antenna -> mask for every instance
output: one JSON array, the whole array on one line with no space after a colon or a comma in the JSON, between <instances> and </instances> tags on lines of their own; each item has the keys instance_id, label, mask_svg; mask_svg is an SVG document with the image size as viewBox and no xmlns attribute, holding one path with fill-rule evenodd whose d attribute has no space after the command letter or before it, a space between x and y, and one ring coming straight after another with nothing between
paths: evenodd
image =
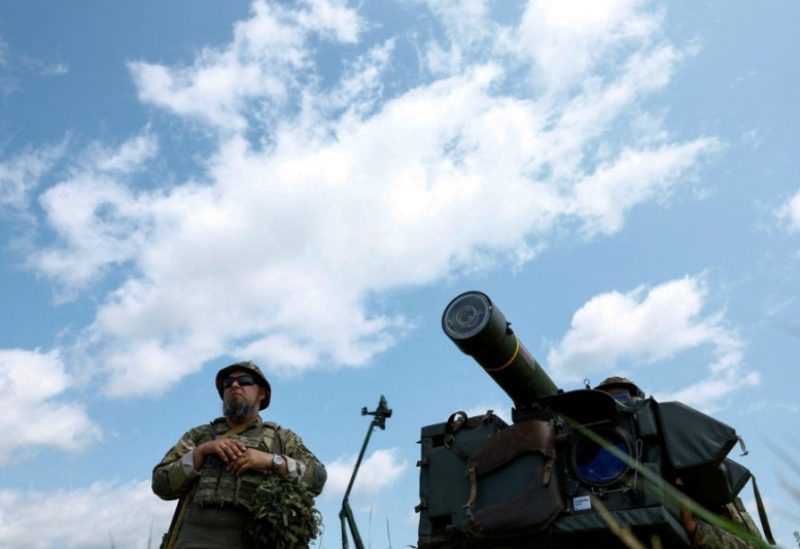
<instances>
[{"instance_id":1,"label":"antenna","mask_svg":"<svg viewBox=\"0 0 800 549\"><path fill-rule=\"evenodd\" d=\"M351 536L356 549L364 549L364 545L362 541L351 509L349 503L349 496L362 460L374 428L378 426L381 430L385 430L385 423L387 418L391 417L393 411L388 406L385 396L381 395L378 406L374 411L368 411L367 407L362 407L361 412L362 416L368 415L373 416L360 452L358 457L349 483L343 498L342 507L339 515L341 522L342 544L342 549L349 549L347 530L349 526Z\"/></svg>"}]
</instances>

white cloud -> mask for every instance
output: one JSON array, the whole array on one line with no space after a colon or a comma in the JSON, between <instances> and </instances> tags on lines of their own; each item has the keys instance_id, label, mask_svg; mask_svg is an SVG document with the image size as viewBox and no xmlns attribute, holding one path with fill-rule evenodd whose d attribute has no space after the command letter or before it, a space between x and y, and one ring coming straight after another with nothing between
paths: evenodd
<instances>
[{"instance_id":1,"label":"white cloud","mask_svg":"<svg viewBox=\"0 0 800 549\"><path fill-rule=\"evenodd\" d=\"M300 11L294 14L299 25L303 29L334 37L341 43L354 43L358 41L358 36L362 29L362 23L356 12L352 9L348 8L346 0L304 0L309 9Z\"/></svg>"},{"instance_id":2,"label":"white cloud","mask_svg":"<svg viewBox=\"0 0 800 549\"><path fill-rule=\"evenodd\" d=\"M573 316L570 329L560 342L549 351L548 364L555 377L561 380L577 381L590 374L615 372L635 362L640 366L664 361L686 351L704 346L712 348L714 358L706 378L671 394L655 395L661 400L679 400L709 411L733 391L742 387L758 384L760 380L758 373L746 371L742 364L742 344L735 333L724 325L722 314L703 314L708 291L703 277L686 277L649 288L639 287L625 294L615 291L596 296L583 305Z\"/></svg>"},{"instance_id":3,"label":"white cloud","mask_svg":"<svg viewBox=\"0 0 800 549\"><path fill-rule=\"evenodd\" d=\"M623 150L610 166L602 164L591 174L576 185L574 207L584 221L586 231L590 234L599 232L612 233L619 231L624 223L625 214L633 207L654 197L664 196L669 190L678 184L678 176L697 163L699 156L715 150L719 145L715 139L698 139L691 142L664 146L651 150Z\"/></svg>"},{"instance_id":4,"label":"white cloud","mask_svg":"<svg viewBox=\"0 0 800 549\"><path fill-rule=\"evenodd\" d=\"M55 63L36 58L25 56L19 58L20 64L30 70L42 76L63 76L69 72L69 66L64 63Z\"/></svg>"},{"instance_id":5,"label":"white cloud","mask_svg":"<svg viewBox=\"0 0 800 549\"><path fill-rule=\"evenodd\" d=\"M391 60L391 55L395 46L395 40L391 39L382 44L375 46L348 65L336 89L329 94L317 98L320 109L349 109L352 114L360 116L368 114L375 104L383 95L383 79L386 70Z\"/></svg>"},{"instance_id":6,"label":"white cloud","mask_svg":"<svg viewBox=\"0 0 800 549\"><path fill-rule=\"evenodd\" d=\"M783 205L777 210L776 214L783 224L784 223L787 231L792 234L800 232L800 191L798 191Z\"/></svg>"},{"instance_id":7,"label":"white cloud","mask_svg":"<svg viewBox=\"0 0 800 549\"><path fill-rule=\"evenodd\" d=\"M223 49L203 49L192 66L175 68L139 61L129 63L129 69L136 83L141 100L226 131L243 131L248 125L244 107L254 108L248 101L260 101L259 109L269 114L273 108L285 106L310 62L309 40L314 34L346 43L356 42L361 24L356 13L337 0L306 0L298 10L259 0L252 3L252 17L235 25L233 42Z\"/></svg>"},{"instance_id":8,"label":"white cloud","mask_svg":"<svg viewBox=\"0 0 800 549\"><path fill-rule=\"evenodd\" d=\"M435 14L438 21L444 27L447 43L443 44L439 41L431 41L422 53L426 67L434 74L456 74L462 69L465 61L497 48L493 40L502 30L490 20L488 3L484 0L426 0L427 7Z\"/></svg>"},{"instance_id":9,"label":"white cloud","mask_svg":"<svg viewBox=\"0 0 800 549\"><path fill-rule=\"evenodd\" d=\"M125 142L115 149L108 149L99 144L94 144L89 150L84 163L94 171L125 174L132 173L141 169L143 163L155 156L158 151L158 143L156 138L149 132L145 132Z\"/></svg>"},{"instance_id":10,"label":"white cloud","mask_svg":"<svg viewBox=\"0 0 800 549\"><path fill-rule=\"evenodd\" d=\"M146 239L149 202L137 200L136 195L125 184L125 176L141 169L143 163L154 156L158 149L156 139L146 133L121 144L117 149L107 149L98 144L93 145L79 162L80 166L66 179L57 183L42 194L39 199L49 225L56 233L59 239L56 245L34 252L29 259L30 266L52 277L68 288L79 289L91 282L109 265L119 264L131 258Z\"/></svg>"},{"instance_id":11,"label":"white cloud","mask_svg":"<svg viewBox=\"0 0 800 549\"><path fill-rule=\"evenodd\" d=\"M362 462L353 488L352 497L359 498L376 495L380 491L393 485L405 471L408 466L407 462L399 457L399 448L377 450ZM351 477L356 460L356 456L341 457L325 466L329 476L322 496L328 500L337 500L341 498L346 490Z\"/></svg>"},{"instance_id":12,"label":"white cloud","mask_svg":"<svg viewBox=\"0 0 800 549\"><path fill-rule=\"evenodd\" d=\"M157 547L168 526L175 506L175 502L164 502L152 494L149 481L123 483L111 482L96 482L85 488L69 490L63 489L50 492L0 490L0 547L48 548L57 547L88 549L113 547L142 548Z\"/></svg>"},{"instance_id":13,"label":"white cloud","mask_svg":"<svg viewBox=\"0 0 800 549\"><path fill-rule=\"evenodd\" d=\"M508 424L511 425L511 419L510 411L512 406L511 402L504 403L498 402L488 404L484 403L472 407L465 410L467 417L484 416L488 411L492 411L494 415L498 417Z\"/></svg>"},{"instance_id":14,"label":"white cloud","mask_svg":"<svg viewBox=\"0 0 800 549\"><path fill-rule=\"evenodd\" d=\"M61 76L69 72L69 66L64 63L54 63L31 57L14 55L13 62L9 52L8 44L0 36L0 67L12 65L20 65L43 76Z\"/></svg>"},{"instance_id":15,"label":"white cloud","mask_svg":"<svg viewBox=\"0 0 800 549\"><path fill-rule=\"evenodd\" d=\"M72 380L66 372L59 351L44 352L15 349L1 349L0 354L0 407L3 411L0 428L4 434L0 443L0 463L9 461L22 450L40 447L48 447L71 451L80 450L100 436L100 429L88 417L82 404L66 401L62 396L72 385Z\"/></svg>"},{"instance_id":16,"label":"white cloud","mask_svg":"<svg viewBox=\"0 0 800 549\"><path fill-rule=\"evenodd\" d=\"M54 165L64 154L65 144L43 147L37 150L24 151L0 163L0 207L4 206L16 209L22 209L27 206L31 194L39 185L43 176L52 169Z\"/></svg>"},{"instance_id":17,"label":"white cloud","mask_svg":"<svg viewBox=\"0 0 800 549\"><path fill-rule=\"evenodd\" d=\"M123 281L102 300L94 320L79 342L88 363L111 374L107 388L113 395L165 392L164 370L173 383L221 355L249 356L287 373L323 365L361 365L396 342L411 325L391 311L371 308L375 296L387 290L435 282L454 273L508 263L518 266L546 247L550 234L580 225L587 235L620 231L630 210L645 202L668 197L698 162L720 146L712 137L673 141L654 118L641 113L640 99L666 85L684 53L646 30L661 21L656 14L639 13L638 3L614 3L615 14L553 15L559 23L552 32L585 35L581 48L620 48L617 71L602 80L594 75L594 59L571 70L582 83L567 100L553 102L554 89L540 93L519 90L516 77L548 66L533 50L509 50L502 32L488 32L480 38L492 47L470 47L461 31L486 15L483 3L462 14L462 22L445 18L459 3L436 8L464 53L458 74L414 82L385 99L384 85L394 83L395 39L362 48L326 89L308 47L313 32L351 43L365 24L341 2L307 2L295 10L255 1L250 19L236 24L230 45L200 52L190 67L169 67L138 62L130 66L142 99L190 121L203 121L221 129L217 151L202 164L197 178L153 191L133 191L129 174L158 152L154 137L140 136L119 147L95 147L70 177L45 192L40 200L59 242L32 255L32 266L77 292L110 271ZM285 102L282 108L268 113L260 107L271 100Z\"/></svg>"},{"instance_id":18,"label":"white cloud","mask_svg":"<svg viewBox=\"0 0 800 549\"><path fill-rule=\"evenodd\" d=\"M666 393L657 393L653 395L660 401L679 401L693 406L706 413L711 414L719 410L724 406L725 398L735 391L747 387L751 387L760 384L761 378L759 373L754 371L746 372L742 375L741 369L737 367L728 369L718 373L714 372L708 377L677 391Z\"/></svg>"},{"instance_id":19,"label":"white cloud","mask_svg":"<svg viewBox=\"0 0 800 549\"><path fill-rule=\"evenodd\" d=\"M53 64L48 64L42 67L42 74L46 76L61 76L67 74L69 71L69 66L64 63L57 63Z\"/></svg>"},{"instance_id":20,"label":"white cloud","mask_svg":"<svg viewBox=\"0 0 800 549\"><path fill-rule=\"evenodd\" d=\"M756 413L760 413L768 410L770 411L779 410L783 413L790 414L796 414L800 413L800 405L794 403L778 402L771 400L764 400L760 401L752 402L745 408L740 408L739 413L744 416L748 416Z\"/></svg>"},{"instance_id":21,"label":"white cloud","mask_svg":"<svg viewBox=\"0 0 800 549\"><path fill-rule=\"evenodd\" d=\"M593 73L599 64L613 66L625 59L626 49L646 47L659 35L662 17L659 13L642 10L645 3L641 0L605 0L588 3L577 0L554 2L543 0L528 1L520 26L509 36L508 47L515 49L519 55L528 55L536 65L536 76L550 91L559 92L581 83L587 74Z\"/></svg>"}]
</instances>

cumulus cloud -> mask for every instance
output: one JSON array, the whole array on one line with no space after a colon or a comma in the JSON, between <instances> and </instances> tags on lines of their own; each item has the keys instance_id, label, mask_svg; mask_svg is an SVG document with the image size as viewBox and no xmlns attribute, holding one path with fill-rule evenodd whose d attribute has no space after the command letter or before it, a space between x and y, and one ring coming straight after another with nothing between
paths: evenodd
<instances>
[{"instance_id":1,"label":"cumulus cloud","mask_svg":"<svg viewBox=\"0 0 800 549\"><path fill-rule=\"evenodd\" d=\"M356 12L338 0L307 0L294 9L261 0L254 0L251 18L235 25L233 42L221 49L205 48L191 66L174 68L142 61L129 62L129 69L136 83L141 100L223 130L240 131L248 127L244 107L254 108L249 102L255 101L268 115L274 108L286 107L291 92L296 92L311 61L309 41L315 36L345 43L356 42L362 24Z\"/></svg>"},{"instance_id":2,"label":"cumulus cloud","mask_svg":"<svg viewBox=\"0 0 800 549\"><path fill-rule=\"evenodd\" d=\"M0 162L0 207L9 207L17 210L21 210L27 207L31 194L41 184L41 178L51 170L55 164L63 155L65 148L64 144L43 147L37 150L27 150Z\"/></svg>"},{"instance_id":3,"label":"cumulus cloud","mask_svg":"<svg viewBox=\"0 0 800 549\"><path fill-rule=\"evenodd\" d=\"M615 291L595 296L574 313L570 328L561 341L548 352L548 364L557 379L574 382L592 374L612 372L632 368L631 364L642 366L664 361L689 350L704 347L711 348L714 357L705 378L673 393L657 395L660 400L678 400L709 410L736 389L757 384L760 380L757 372L747 371L742 363L742 343L736 334L726 326L721 313L704 314L708 291L704 278L689 276L649 288L641 286L627 293Z\"/></svg>"},{"instance_id":4,"label":"cumulus cloud","mask_svg":"<svg viewBox=\"0 0 800 549\"><path fill-rule=\"evenodd\" d=\"M520 25L511 32L509 44L522 55L530 56L536 65L536 78L553 92L560 92L582 83L586 74L596 70L598 64L607 67L617 64L626 57L626 52L631 48L638 50L649 45L650 39L658 35L662 18L660 13L641 9L646 3L642 0L605 0L588 3L577 0L553 2L545 0L534 0L527 3Z\"/></svg>"},{"instance_id":5,"label":"cumulus cloud","mask_svg":"<svg viewBox=\"0 0 800 549\"><path fill-rule=\"evenodd\" d=\"M130 177L160 151L150 129L119 147L94 147L68 176L39 197L58 242L31 255L31 266L77 292L112 272L121 282L101 300L93 323L81 334L82 364L93 364L110 374L107 390L114 395L154 393L168 389L163 372L175 383L208 361L224 355L246 355L287 373L325 365L361 365L396 342L412 325L389 309L376 309L374 297L388 290L431 283L461 271L529 261L545 248L552 233L579 227L586 238L621 231L630 210L650 200L666 200L704 158L721 146L713 137L673 140L654 118L642 113L641 99L665 87L685 53L660 35L660 17L635 2L610 2L607 9L571 14L531 1L520 22L507 26L486 22L490 31L466 39L464 30L489 17L486 4L443 3L431 9L447 32L422 44L423 50L460 48L459 71L421 77L398 90L394 67L401 62L394 37L376 44L360 44L368 23L342 1L314 0L288 7L255 0L250 17L235 25L230 45L199 51L192 65L171 67L138 61L129 65L141 99L187 121L215 127L215 148L190 179L153 190L136 190ZM520 75L531 77L555 69L544 43L522 49L511 45L528 37L528 26L553 20L546 33L557 43L572 44L586 54L567 74L576 84L566 96L559 77L534 87L517 85ZM320 39L359 46L336 78L323 77L314 49ZM618 69L599 79L605 58L599 51L614 52ZM386 84L393 83L392 96L385 97ZM537 9L547 16L535 24Z\"/></svg>"},{"instance_id":6,"label":"cumulus cloud","mask_svg":"<svg viewBox=\"0 0 800 549\"><path fill-rule=\"evenodd\" d=\"M375 103L382 98L384 87L383 79L391 60L391 55L395 47L395 39L389 39L385 43L374 46L351 63L348 63L336 88L326 95L315 98L319 109L333 111L346 109L354 115L361 116L368 114L374 107Z\"/></svg>"},{"instance_id":7,"label":"cumulus cloud","mask_svg":"<svg viewBox=\"0 0 800 549\"><path fill-rule=\"evenodd\" d=\"M132 257L148 236L147 227L149 200L139 201L126 182L126 176L140 169L143 163L154 156L158 150L156 138L148 134L142 134L123 143L113 150L96 143L85 153L67 179L58 182L40 195L39 200L49 226L57 234L58 244L35 251L28 260L30 266L55 279L67 288L79 289L91 282L109 265L122 263Z\"/></svg>"},{"instance_id":8,"label":"cumulus cloud","mask_svg":"<svg viewBox=\"0 0 800 549\"><path fill-rule=\"evenodd\" d=\"M489 4L484 0L426 0L426 5L436 16L437 21L443 25L446 41L433 40L424 48L423 55L426 68L435 74L457 74L470 57L480 54L480 50L495 50L498 43L492 39L502 32L502 28L494 24L489 16Z\"/></svg>"},{"instance_id":9,"label":"cumulus cloud","mask_svg":"<svg viewBox=\"0 0 800 549\"><path fill-rule=\"evenodd\" d=\"M54 547L77 548L81 549L119 547L144 549L157 546L170 521L176 502L164 502L153 496L149 481L125 482L96 482L85 488L47 492L33 491L0 490L0 546L7 547L49 548Z\"/></svg>"},{"instance_id":10,"label":"cumulus cloud","mask_svg":"<svg viewBox=\"0 0 800 549\"><path fill-rule=\"evenodd\" d=\"M4 434L0 443L0 463L8 461L19 451L39 447L48 447L71 451L79 450L100 436L100 429L88 417L82 404L67 401L62 395L72 386L72 380L66 371L58 351L43 352L14 349L2 349L0 353L0 408L3 412L0 424Z\"/></svg>"},{"instance_id":11,"label":"cumulus cloud","mask_svg":"<svg viewBox=\"0 0 800 549\"><path fill-rule=\"evenodd\" d=\"M362 462L353 489L353 497L362 498L375 495L382 490L393 485L407 469L408 463L399 457L399 448L377 450ZM345 456L325 465L329 476L323 494L324 499L338 500L343 496L351 477L357 456Z\"/></svg>"},{"instance_id":12,"label":"cumulus cloud","mask_svg":"<svg viewBox=\"0 0 800 549\"><path fill-rule=\"evenodd\" d=\"M792 234L800 232L800 191L798 191L784 204L777 210L776 214L781 221L785 226L787 231Z\"/></svg>"},{"instance_id":13,"label":"cumulus cloud","mask_svg":"<svg viewBox=\"0 0 800 549\"><path fill-rule=\"evenodd\" d=\"M107 148L98 143L93 144L86 153L83 163L96 172L128 174L138 171L142 168L142 164L154 157L158 151L158 143L156 138L146 131L141 134L124 142L116 148Z\"/></svg>"},{"instance_id":14,"label":"cumulus cloud","mask_svg":"<svg viewBox=\"0 0 800 549\"><path fill-rule=\"evenodd\" d=\"M584 220L584 229L590 234L601 232L606 233L614 233L620 230L624 222L625 214L634 206L654 197L665 196L675 185L677 176L696 163L700 155L710 152L719 146L715 139L699 139L691 142L674 145L669 145L650 150L623 150L618 158L608 165L602 164L592 173L576 185L574 207ZM636 176L647 172L647 177L641 178Z\"/></svg>"}]
</instances>

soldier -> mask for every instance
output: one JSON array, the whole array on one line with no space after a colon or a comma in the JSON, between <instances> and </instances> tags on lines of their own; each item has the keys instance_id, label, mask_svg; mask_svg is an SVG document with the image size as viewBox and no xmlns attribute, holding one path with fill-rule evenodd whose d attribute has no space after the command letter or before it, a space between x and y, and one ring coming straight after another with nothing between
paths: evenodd
<instances>
[{"instance_id":1,"label":"soldier","mask_svg":"<svg viewBox=\"0 0 800 549\"><path fill-rule=\"evenodd\" d=\"M681 523L690 538L692 547L703 549L755 549L756 545L726 531L716 526L697 518L686 508L681 508ZM606 392L619 402L627 405L634 404L638 400L644 399L645 395L643 391L631 381L621 376L612 376L602 381L595 389ZM746 509L738 496L734 501L725 505L715 512L737 524L746 530L760 537L760 533ZM676 485L682 486L681 479L676 479Z\"/></svg>"},{"instance_id":2,"label":"soldier","mask_svg":"<svg viewBox=\"0 0 800 549\"><path fill-rule=\"evenodd\" d=\"M616 400L622 404L629 404L633 402L637 399L644 399L645 395L641 389L631 381L626 378L619 376L612 376L605 379L593 389L603 391L609 394Z\"/></svg>"},{"instance_id":3,"label":"soldier","mask_svg":"<svg viewBox=\"0 0 800 549\"><path fill-rule=\"evenodd\" d=\"M692 541L692 547L704 549L755 549L756 545L707 522L695 517L687 508L681 508L681 523ZM737 497L733 502L724 505L723 509L718 513L751 533L760 537L760 534L751 517L744 507L741 499Z\"/></svg>"},{"instance_id":4,"label":"soldier","mask_svg":"<svg viewBox=\"0 0 800 549\"><path fill-rule=\"evenodd\" d=\"M222 369L216 374L216 387L223 403L223 417L190 430L169 450L152 472L152 488L155 494L166 500L181 499L163 546L173 549L207 548L242 549L254 545L242 533L249 516L257 487L267 474L275 474L305 486L315 495L320 494L326 479L325 468L293 432L261 419L259 412L269 406L272 388L258 366L248 361L233 364Z\"/></svg>"}]
</instances>

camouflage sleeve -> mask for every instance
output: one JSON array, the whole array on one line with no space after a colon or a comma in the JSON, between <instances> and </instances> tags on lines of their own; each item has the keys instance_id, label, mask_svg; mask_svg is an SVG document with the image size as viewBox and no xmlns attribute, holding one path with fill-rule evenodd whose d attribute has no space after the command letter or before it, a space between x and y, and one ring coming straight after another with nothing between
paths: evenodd
<instances>
[{"instance_id":1,"label":"camouflage sleeve","mask_svg":"<svg viewBox=\"0 0 800 549\"><path fill-rule=\"evenodd\" d=\"M692 543L692 547L703 549L755 549L756 545L742 539L718 527L697 518L697 529L693 537Z\"/></svg>"},{"instance_id":2,"label":"camouflage sleeve","mask_svg":"<svg viewBox=\"0 0 800 549\"><path fill-rule=\"evenodd\" d=\"M183 435L177 443L167 452L163 458L154 468L152 474L152 489L154 493L163 499L168 500L178 499L185 492L197 475L191 467L187 467L184 457L196 447L203 434L203 428L194 428Z\"/></svg>"},{"instance_id":3,"label":"camouflage sleeve","mask_svg":"<svg viewBox=\"0 0 800 549\"><path fill-rule=\"evenodd\" d=\"M762 536L752 517L745 507L740 497L736 497L733 503L726 504L730 511L729 515L735 518L738 517L738 522L750 532L760 537Z\"/></svg>"},{"instance_id":4,"label":"camouflage sleeve","mask_svg":"<svg viewBox=\"0 0 800 549\"><path fill-rule=\"evenodd\" d=\"M278 435L281 440L284 454L300 463L302 472L298 481L306 486L316 495L320 494L327 478L327 473L324 466L314 455L311 451L306 448L299 436L287 429L279 428Z\"/></svg>"}]
</instances>

